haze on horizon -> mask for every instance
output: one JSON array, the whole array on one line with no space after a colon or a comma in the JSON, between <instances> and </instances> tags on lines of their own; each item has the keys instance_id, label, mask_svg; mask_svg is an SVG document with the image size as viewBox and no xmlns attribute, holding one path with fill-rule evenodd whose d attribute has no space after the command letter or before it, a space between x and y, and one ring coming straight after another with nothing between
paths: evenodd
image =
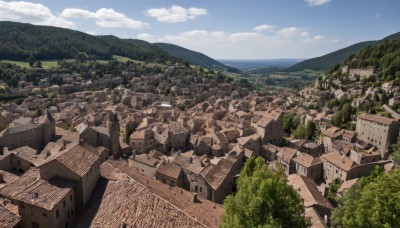
<instances>
[{"instance_id":1,"label":"haze on horizon","mask_svg":"<svg viewBox=\"0 0 400 228\"><path fill-rule=\"evenodd\" d=\"M73 29L95 35L113 35L123 38L142 39L151 42L162 42L175 44L210 56L216 59L291 59L295 58L302 59L320 56L361 41L376 40L400 31L400 15L397 11L400 7L400 1L394 0L356 0L352 1L334 0L301 0L281 1L267 0L237 1L221 0L217 1L195 0L187 0L179 1L163 0L145 1L133 0L128 2L105 0L99 1L55 0L42 0L10 1L0 0L0 21L7 21L24 22L39 25L49 25Z\"/></svg>"}]
</instances>

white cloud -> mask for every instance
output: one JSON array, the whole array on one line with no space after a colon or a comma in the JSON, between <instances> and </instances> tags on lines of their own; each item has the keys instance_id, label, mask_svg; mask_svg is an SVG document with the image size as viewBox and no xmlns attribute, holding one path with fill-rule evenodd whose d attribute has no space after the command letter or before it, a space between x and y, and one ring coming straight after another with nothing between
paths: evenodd
<instances>
[{"instance_id":1,"label":"white cloud","mask_svg":"<svg viewBox=\"0 0 400 228\"><path fill-rule=\"evenodd\" d=\"M168 35L155 38L157 42L163 42L172 43L196 51L201 52L214 58L235 58L240 59L253 58L295 58L299 57L304 58L319 56L328 53L341 47L339 41L330 39L322 35L316 35L310 34L306 29L294 27L288 27L272 33L262 33L255 31L246 31L235 33L230 33L222 31L192 30L173 35Z\"/></svg>"},{"instance_id":2,"label":"white cloud","mask_svg":"<svg viewBox=\"0 0 400 228\"><path fill-rule=\"evenodd\" d=\"M309 32L302 28L292 27L287 27L289 28L284 28L278 31L277 34L280 37L284 39L289 39L305 37L309 36Z\"/></svg>"},{"instance_id":3,"label":"white cloud","mask_svg":"<svg viewBox=\"0 0 400 228\"><path fill-rule=\"evenodd\" d=\"M30 23L38 25L48 25L62 27L67 28L71 28L75 27L75 23L67 20L64 18L53 14L49 8L42 4L38 3L34 3L22 1L16 1L6 2L0 0L0 21L12 21Z\"/></svg>"},{"instance_id":4,"label":"white cloud","mask_svg":"<svg viewBox=\"0 0 400 228\"><path fill-rule=\"evenodd\" d=\"M327 3L331 1L332 0L304 0L309 4L307 5L314 6L319 6Z\"/></svg>"},{"instance_id":5,"label":"white cloud","mask_svg":"<svg viewBox=\"0 0 400 228\"><path fill-rule=\"evenodd\" d=\"M199 16L208 14L207 10L202 8L198 8L192 7L188 9L186 9L180 6L174 5L169 8L153 8L146 11L145 14L156 19L161 22L173 23L184 22L188 21L190 19L194 19Z\"/></svg>"},{"instance_id":6,"label":"white cloud","mask_svg":"<svg viewBox=\"0 0 400 228\"><path fill-rule=\"evenodd\" d=\"M75 8L68 8L64 9L61 15L64 17L69 18L95 19L98 26L106 28L123 28L138 29L142 29L148 27L148 24L137 20L132 19L128 17L124 14L117 12L110 8L101 8L94 12L86 10Z\"/></svg>"},{"instance_id":7,"label":"white cloud","mask_svg":"<svg viewBox=\"0 0 400 228\"><path fill-rule=\"evenodd\" d=\"M143 34L139 34L137 37L137 39L145 40L146 41L150 42L154 42L156 41L156 37L154 35L146 33L141 33Z\"/></svg>"},{"instance_id":8,"label":"white cloud","mask_svg":"<svg viewBox=\"0 0 400 228\"><path fill-rule=\"evenodd\" d=\"M264 31L267 30L272 31L275 27L276 26L266 24L262 24L262 25L257 26L252 29L258 32Z\"/></svg>"}]
</instances>

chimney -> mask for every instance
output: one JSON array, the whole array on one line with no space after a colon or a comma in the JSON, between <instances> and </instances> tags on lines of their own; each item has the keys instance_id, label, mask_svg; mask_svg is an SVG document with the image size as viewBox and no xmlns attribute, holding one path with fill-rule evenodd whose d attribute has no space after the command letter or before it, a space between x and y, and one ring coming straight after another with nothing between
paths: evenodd
<instances>
[{"instance_id":1,"label":"chimney","mask_svg":"<svg viewBox=\"0 0 400 228\"><path fill-rule=\"evenodd\" d=\"M84 145L84 141L82 139L79 141L79 145L82 146Z\"/></svg>"},{"instance_id":2,"label":"chimney","mask_svg":"<svg viewBox=\"0 0 400 228\"><path fill-rule=\"evenodd\" d=\"M4 173L0 173L0 183L5 183L4 177Z\"/></svg>"},{"instance_id":3,"label":"chimney","mask_svg":"<svg viewBox=\"0 0 400 228\"><path fill-rule=\"evenodd\" d=\"M8 148L9 147L4 147L3 150L3 154L6 155L7 155L9 151Z\"/></svg>"},{"instance_id":4,"label":"chimney","mask_svg":"<svg viewBox=\"0 0 400 228\"><path fill-rule=\"evenodd\" d=\"M189 157L189 163L192 163L193 162L193 158L191 157Z\"/></svg>"},{"instance_id":5,"label":"chimney","mask_svg":"<svg viewBox=\"0 0 400 228\"><path fill-rule=\"evenodd\" d=\"M197 193L194 193L193 195L192 202L196 203L197 201Z\"/></svg>"},{"instance_id":6,"label":"chimney","mask_svg":"<svg viewBox=\"0 0 400 228\"><path fill-rule=\"evenodd\" d=\"M32 194L32 199L37 199L38 197L38 193L36 192Z\"/></svg>"}]
</instances>

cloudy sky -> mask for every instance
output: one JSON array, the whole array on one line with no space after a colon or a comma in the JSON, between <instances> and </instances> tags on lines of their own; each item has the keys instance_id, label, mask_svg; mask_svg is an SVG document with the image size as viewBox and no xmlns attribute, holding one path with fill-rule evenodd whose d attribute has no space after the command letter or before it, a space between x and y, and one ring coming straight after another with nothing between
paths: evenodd
<instances>
[{"instance_id":1,"label":"cloudy sky","mask_svg":"<svg viewBox=\"0 0 400 228\"><path fill-rule=\"evenodd\" d=\"M48 25L68 28L81 31L95 35L111 34L122 38L134 38L146 40L150 42L164 42L176 44L197 51L201 52L218 59L263 59L286 58L307 58L319 56L361 41L379 39L396 32L400 32L400 0L394 0L173 0L72 0L10 1L0 0L0 20L24 22L40 25Z\"/></svg>"}]
</instances>

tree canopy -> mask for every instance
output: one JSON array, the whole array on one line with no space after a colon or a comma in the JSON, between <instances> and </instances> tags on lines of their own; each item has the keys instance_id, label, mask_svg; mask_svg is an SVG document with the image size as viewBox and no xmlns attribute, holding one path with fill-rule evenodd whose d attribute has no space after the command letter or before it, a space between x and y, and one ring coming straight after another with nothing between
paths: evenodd
<instances>
[{"instance_id":1,"label":"tree canopy","mask_svg":"<svg viewBox=\"0 0 400 228\"><path fill-rule=\"evenodd\" d=\"M281 171L272 171L261 157L249 159L240 174L238 181L238 192L234 195L230 195L225 199L224 204L225 211L223 217L223 222L222 227L307 227L311 224L304 216L304 209L301 198L295 190L287 184L285 177Z\"/></svg>"},{"instance_id":2,"label":"tree canopy","mask_svg":"<svg viewBox=\"0 0 400 228\"><path fill-rule=\"evenodd\" d=\"M354 185L343 197L339 199L339 206L334 211L332 215L332 227L396 227L400 227L400 170L398 169L388 174L384 174L381 168L377 167L369 177L363 177L360 182Z\"/></svg>"}]
</instances>

